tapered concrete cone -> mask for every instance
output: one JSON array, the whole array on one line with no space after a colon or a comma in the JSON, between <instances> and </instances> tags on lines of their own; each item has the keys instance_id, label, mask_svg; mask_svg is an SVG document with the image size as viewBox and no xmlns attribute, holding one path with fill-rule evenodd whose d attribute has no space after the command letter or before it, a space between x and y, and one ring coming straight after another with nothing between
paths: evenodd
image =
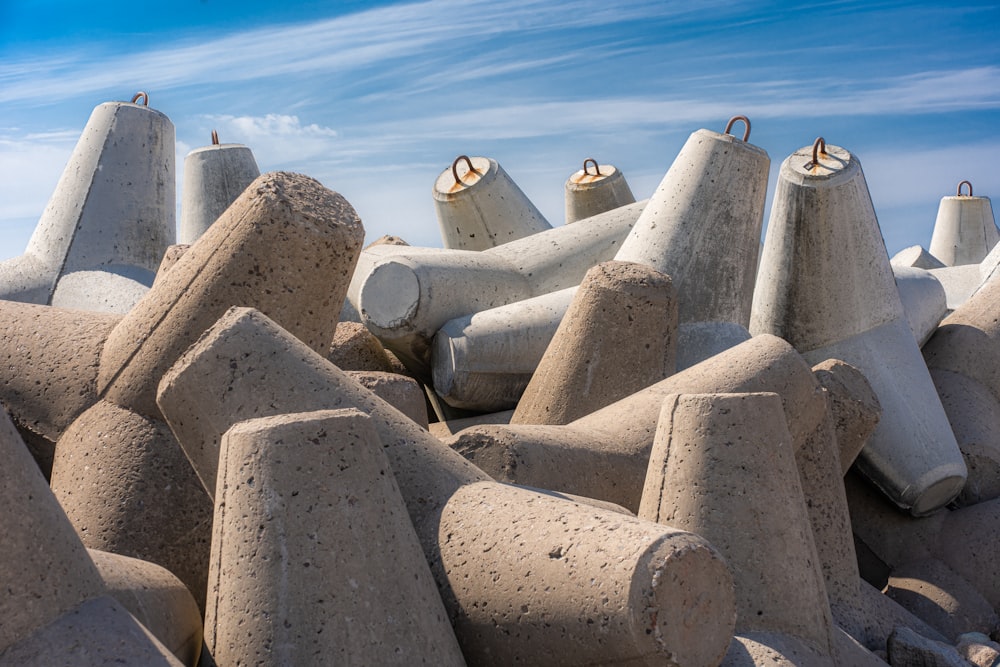
<instances>
[{"instance_id":1,"label":"tapered concrete cone","mask_svg":"<svg viewBox=\"0 0 1000 667\"><path fill-rule=\"evenodd\" d=\"M497 162L491 158L459 156L449 168L444 170L436 180L433 189L435 208L445 248L467 250L484 250L552 228L544 217Z\"/></svg>"},{"instance_id":2,"label":"tapered concrete cone","mask_svg":"<svg viewBox=\"0 0 1000 667\"><path fill-rule=\"evenodd\" d=\"M942 197L940 204L929 248L929 252L947 266L957 266L971 264L978 264L983 261L1000 239L989 197L972 196L972 186L966 181L959 185L959 195ZM969 195L962 195L963 184L968 184Z\"/></svg>"},{"instance_id":3,"label":"tapered concrete cone","mask_svg":"<svg viewBox=\"0 0 1000 667\"><path fill-rule=\"evenodd\" d=\"M250 148L240 144L213 144L190 152L184 159L181 213L178 237L178 244L193 244L259 175L260 171Z\"/></svg>"},{"instance_id":4,"label":"tapered concrete cone","mask_svg":"<svg viewBox=\"0 0 1000 667\"><path fill-rule=\"evenodd\" d=\"M701 394L669 395L664 401L651 454L638 516L697 533L717 545L733 571L737 603L736 632L780 632L807 640L828 654L832 649L832 621L816 550L780 397L772 393L752 394Z\"/></svg>"},{"instance_id":5,"label":"tapered concrete cone","mask_svg":"<svg viewBox=\"0 0 1000 667\"><path fill-rule=\"evenodd\" d=\"M757 281L750 329L752 334L769 333L785 338L812 364L836 357L856 367L868 378L884 411L879 425L858 459L859 468L899 506L921 516L943 507L959 493L968 472L903 310L860 163L848 150L818 141L813 147L802 148L782 163Z\"/></svg>"},{"instance_id":6,"label":"tapered concrete cone","mask_svg":"<svg viewBox=\"0 0 1000 667\"><path fill-rule=\"evenodd\" d=\"M598 165L592 158L584 162L584 168L577 171L568 178L565 184L565 220L567 224L635 202L635 198L622 172L613 165Z\"/></svg>"},{"instance_id":7,"label":"tapered concrete cone","mask_svg":"<svg viewBox=\"0 0 1000 667\"><path fill-rule=\"evenodd\" d=\"M226 432L221 445L210 576L212 584L206 616L206 643L218 664L361 665L461 665L465 664L379 439L367 415L353 409L273 416L242 422Z\"/></svg>"},{"instance_id":8,"label":"tapered concrete cone","mask_svg":"<svg viewBox=\"0 0 1000 667\"><path fill-rule=\"evenodd\" d=\"M679 296L679 322L728 321L746 326L749 322L770 160L764 150L730 135L702 129L692 133L614 258L618 260L645 264L669 275Z\"/></svg>"}]
</instances>

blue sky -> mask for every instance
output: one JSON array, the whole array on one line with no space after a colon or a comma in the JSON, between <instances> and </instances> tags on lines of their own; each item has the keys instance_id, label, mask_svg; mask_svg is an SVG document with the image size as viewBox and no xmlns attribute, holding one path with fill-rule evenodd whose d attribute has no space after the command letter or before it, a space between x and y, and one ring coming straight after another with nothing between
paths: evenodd
<instances>
[{"instance_id":1,"label":"blue sky","mask_svg":"<svg viewBox=\"0 0 1000 667\"><path fill-rule=\"evenodd\" d=\"M341 1L177 0L165 2L46 0L0 0L0 260L21 253L93 108L104 101L129 99L138 90L149 91L151 106L167 114L176 127L178 180L186 153L208 143L213 128L223 140L250 146L262 171L288 170L306 173L347 197L362 217L370 240L391 232L416 245L440 246L430 187L459 153L494 157L555 226L563 221L563 184L588 156L621 168L638 198L650 196L690 133L702 127L720 131L731 116L744 113L752 120L751 140L771 156L771 192L782 160L818 136L855 153L864 168L889 254L913 244L928 245L939 201L967 178L978 196L1000 193L1000 3L837 0L811 3L644 0L511 0Z\"/></svg>"}]
</instances>

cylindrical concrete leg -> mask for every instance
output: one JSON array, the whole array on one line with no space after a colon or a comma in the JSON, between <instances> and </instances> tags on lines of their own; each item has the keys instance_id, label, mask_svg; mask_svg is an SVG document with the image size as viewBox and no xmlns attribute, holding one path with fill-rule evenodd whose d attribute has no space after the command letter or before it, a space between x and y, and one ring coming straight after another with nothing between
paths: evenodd
<instances>
[{"instance_id":1,"label":"cylindrical concrete leg","mask_svg":"<svg viewBox=\"0 0 1000 667\"><path fill-rule=\"evenodd\" d=\"M599 165L594 161L589 159L584 162L584 168L577 171L568 178L564 187L565 223L568 224L635 202L635 198L622 172L613 165Z\"/></svg>"},{"instance_id":2,"label":"cylindrical concrete leg","mask_svg":"<svg viewBox=\"0 0 1000 667\"><path fill-rule=\"evenodd\" d=\"M989 197L972 196L970 184L969 195L962 194L960 190L958 195L943 197L940 202L929 248L929 252L947 266L956 266L980 263L1000 239L1000 234L996 226Z\"/></svg>"},{"instance_id":3,"label":"cylindrical concrete leg","mask_svg":"<svg viewBox=\"0 0 1000 667\"><path fill-rule=\"evenodd\" d=\"M369 417L354 409L273 416L235 424L224 436L221 447L210 574L211 588L206 617L206 642L218 664L359 665L465 665L461 653L381 445Z\"/></svg>"},{"instance_id":4,"label":"cylindrical concrete leg","mask_svg":"<svg viewBox=\"0 0 1000 667\"><path fill-rule=\"evenodd\" d=\"M522 396L510 423L539 424L565 424L614 402L661 380L674 372L676 354L677 300L668 276L645 265L613 261L597 265L587 273Z\"/></svg>"},{"instance_id":5,"label":"cylindrical concrete leg","mask_svg":"<svg viewBox=\"0 0 1000 667\"><path fill-rule=\"evenodd\" d=\"M881 408L876 395L864 375L850 364L836 359L829 359L813 366L813 373L826 392L835 430L841 474L846 474L876 427L881 416Z\"/></svg>"},{"instance_id":6,"label":"cylindrical concrete leg","mask_svg":"<svg viewBox=\"0 0 1000 667\"><path fill-rule=\"evenodd\" d=\"M243 192L261 174L250 148L239 144L214 144L191 151L185 158L183 168L183 184L178 243L193 244Z\"/></svg>"}]
</instances>

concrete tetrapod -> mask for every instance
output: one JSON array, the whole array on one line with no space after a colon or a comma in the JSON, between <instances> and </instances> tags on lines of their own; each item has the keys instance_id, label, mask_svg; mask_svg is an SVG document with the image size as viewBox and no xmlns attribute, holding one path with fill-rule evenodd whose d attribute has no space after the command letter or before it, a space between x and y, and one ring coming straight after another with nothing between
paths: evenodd
<instances>
[{"instance_id":1,"label":"concrete tetrapod","mask_svg":"<svg viewBox=\"0 0 1000 667\"><path fill-rule=\"evenodd\" d=\"M577 285L588 269L599 262L611 259L643 209L645 202L638 202L573 224L552 229L481 252L385 246L370 249L371 255L361 263L352 283L352 300L364 323L411 371L429 379L430 341L440 327L453 318Z\"/></svg>"},{"instance_id":2,"label":"concrete tetrapod","mask_svg":"<svg viewBox=\"0 0 1000 667\"><path fill-rule=\"evenodd\" d=\"M213 131L213 144L190 151L184 160L181 211L178 238L180 244L193 244L261 173L250 148L240 144L217 144L217 136Z\"/></svg>"},{"instance_id":3,"label":"concrete tetrapod","mask_svg":"<svg viewBox=\"0 0 1000 667\"><path fill-rule=\"evenodd\" d=\"M236 421L289 411L353 407L371 415L466 659L471 664L712 664L725 650L732 632L732 590L726 566L707 543L692 534L542 494L499 484L393 408L370 393L261 314L248 309L233 309L202 337L162 379L158 402L203 480L215 479L220 437Z\"/></svg>"},{"instance_id":4,"label":"concrete tetrapod","mask_svg":"<svg viewBox=\"0 0 1000 667\"><path fill-rule=\"evenodd\" d=\"M599 165L595 160L587 158L584 162L583 168L575 172L567 179L564 188L565 223L569 224L635 202L635 198L622 172L611 164ZM593 174L588 164L593 163Z\"/></svg>"},{"instance_id":5,"label":"concrete tetrapod","mask_svg":"<svg viewBox=\"0 0 1000 667\"><path fill-rule=\"evenodd\" d=\"M963 180L958 186L956 196L944 196L940 202L929 248L929 252L946 266L955 266L977 264L983 261L1000 239L1000 233L997 229L989 197L973 196L971 183ZM963 185L968 185L968 196L962 193Z\"/></svg>"},{"instance_id":6,"label":"concrete tetrapod","mask_svg":"<svg viewBox=\"0 0 1000 667\"><path fill-rule=\"evenodd\" d=\"M493 158L458 156L450 167L441 172L433 186L434 203L444 248L476 251L485 250L553 228L546 219L498 163Z\"/></svg>"},{"instance_id":7,"label":"concrete tetrapod","mask_svg":"<svg viewBox=\"0 0 1000 667\"><path fill-rule=\"evenodd\" d=\"M857 461L859 468L900 507L920 516L941 508L959 494L968 472L904 314L861 167L854 155L839 147L825 145L819 138L813 147L800 149L782 163L754 297L751 334L770 333L786 339L813 364L829 358L842 359L864 373L878 396L883 412L879 425Z\"/></svg>"},{"instance_id":8,"label":"concrete tetrapod","mask_svg":"<svg viewBox=\"0 0 1000 667\"><path fill-rule=\"evenodd\" d=\"M905 318L918 346L922 347L936 329L948 311L945 289L934 275L928 271L919 268L892 266L894 281L898 291Z\"/></svg>"},{"instance_id":9,"label":"concrete tetrapod","mask_svg":"<svg viewBox=\"0 0 1000 667\"><path fill-rule=\"evenodd\" d=\"M174 127L167 117L143 104L110 101L95 107L22 256L0 263L0 299L83 309L99 309L125 314L152 283L160 258L175 238L175 170Z\"/></svg>"},{"instance_id":10,"label":"concrete tetrapod","mask_svg":"<svg viewBox=\"0 0 1000 667\"><path fill-rule=\"evenodd\" d=\"M635 512L638 508L656 424L664 397L674 393L736 393L769 391L779 393L784 403L786 419L797 447L825 415L826 403L820 386L801 356L782 339L763 334L564 426L496 425L473 426L444 441L497 480L560 491L615 503Z\"/></svg>"},{"instance_id":11,"label":"concrete tetrapod","mask_svg":"<svg viewBox=\"0 0 1000 667\"><path fill-rule=\"evenodd\" d=\"M357 410L347 409L264 417L239 423L228 430L221 441L210 575L211 587L206 616L206 642L216 662L223 665L465 665L464 661L371 419Z\"/></svg>"},{"instance_id":12,"label":"concrete tetrapod","mask_svg":"<svg viewBox=\"0 0 1000 667\"><path fill-rule=\"evenodd\" d=\"M599 264L587 272L568 310L524 392L510 421L514 424L565 424L657 382L674 373L676 352L677 301L669 276L647 266L625 262L612 261Z\"/></svg>"}]
</instances>

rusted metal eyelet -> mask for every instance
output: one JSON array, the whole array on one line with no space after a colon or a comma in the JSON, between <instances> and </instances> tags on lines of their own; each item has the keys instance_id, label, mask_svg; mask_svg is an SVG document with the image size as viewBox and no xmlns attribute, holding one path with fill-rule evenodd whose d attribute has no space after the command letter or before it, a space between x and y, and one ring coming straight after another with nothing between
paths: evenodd
<instances>
[{"instance_id":1,"label":"rusted metal eyelet","mask_svg":"<svg viewBox=\"0 0 1000 667\"><path fill-rule=\"evenodd\" d=\"M142 105L148 107L149 103L149 96L145 91L140 91L135 94L131 100L131 103L136 104L141 97L143 100Z\"/></svg>"},{"instance_id":2,"label":"rusted metal eyelet","mask_svg":"<svg viewBox=\"0 0 1000 667\"><path fill-rule=\"evenodd\" d=\"M469 168L469 172L478 173L474 167L470 158L466 155L459 155L454 161L451 168L456 185L462 183L462 181L458 175L457 168L458 163L462 160L465 160Z\"/></svg>"},{"instance_id":3,"label":"rusted metal eyelet","mask_svg":"<svg viewBox=\"0 0 1000 667\"><path fill-rule=\"evenodd\" d=\"M583 163L583 173L588 176L591 175L588 170L588 164L593 164L595 171L595 175L600 176L599 166L596 160L592 158L586 158Z\"/></svg>"},{"instance_id":4,"label":"rusted metal eyelet","mask_svg":"<svg viewBox=\"0 0 1000 667\"><path fill-rule=\"evenodd\" d=\"M739 115L731 118L725 127L724 134L729 134L735 122L742 121L745 125L745 130L742 141L747 142L750 135L750 120L745 116Z\"/></svg>"},{"instance_id":5,"label":"rusted metal eyelet","mask_svg":"<svg viewBox=\"0 0 1000 667\"><path fill-rule=\"evenodd\" d=\"M973 197L973 191L971 182L967 180L963 180L958 184L957 189L956 196L962 196L962 186L967 184L968 188L968 195L966 196Z\"/></svg>"}]
</instances>

